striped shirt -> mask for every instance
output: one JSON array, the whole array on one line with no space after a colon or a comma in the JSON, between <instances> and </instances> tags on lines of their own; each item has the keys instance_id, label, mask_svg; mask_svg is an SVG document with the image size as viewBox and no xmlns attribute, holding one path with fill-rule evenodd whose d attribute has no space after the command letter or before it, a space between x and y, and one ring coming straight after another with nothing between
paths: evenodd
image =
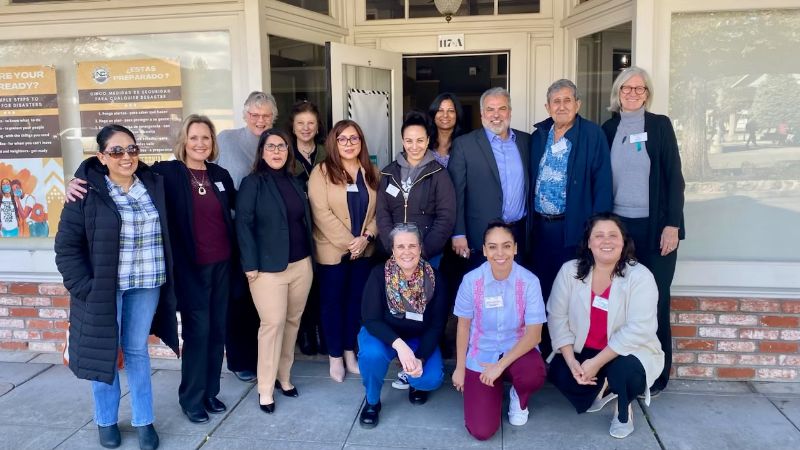
<instances>
[{"instance_id":1,"label":"striped shirt","mask_svg":"<svg viewBox=\"0 0 800 450\"><path fill-rule=\"evenodd\" d=\"M119 246L118 281L118 290L126 290L136 288L156 288L166 283L166 271L162 232L158 212L143 183L136 176L127 194L106 175L106 183L111 197L115 203L121 219Z\"/></svg>"}]
</instances>

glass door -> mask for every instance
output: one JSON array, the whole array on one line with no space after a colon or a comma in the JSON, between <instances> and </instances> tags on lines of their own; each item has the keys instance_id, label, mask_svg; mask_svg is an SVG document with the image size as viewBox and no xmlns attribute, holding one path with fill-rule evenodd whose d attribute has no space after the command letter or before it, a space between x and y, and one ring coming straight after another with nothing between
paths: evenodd
<instances>
[{"instance_id":1,"label":"glass door","mask_svg":"<svg viewBox=\"0 0 800 450\"><path fill-rule=\"evenodd\" d=\"M326 42L326 67L328 71L328 97L330 120L330 126L343 119L355 120L363 130L371 158L378 167L383 167L394 159L394 155L402 149L400 139L400 130L402 118L402 55L397 53L328 42Z\"/></svg>"}]
</instances>

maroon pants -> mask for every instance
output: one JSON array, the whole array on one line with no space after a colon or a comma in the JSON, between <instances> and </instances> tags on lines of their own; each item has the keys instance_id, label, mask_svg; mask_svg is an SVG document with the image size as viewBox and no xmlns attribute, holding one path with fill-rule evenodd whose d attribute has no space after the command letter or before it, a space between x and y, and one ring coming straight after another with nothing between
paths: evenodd
<instances>
[{"instance_id":1,"label":"maroon pants","mask_svg":"<svg viewBox=\"0 0 800 450\"><path fill-rule=\"evenodd\" d=\"M513 362L495 382L493 387L483 384L480 380L480 373L469 369L465 370L464 395L464 407L465 425L469 433L479 440L486 440L492 437L500 427L503 395L503 380L509 380L519 396L522 410L527 408L529 396L540 389L544 384L546 377L546 371L544 362L538 350L533 349Z\"/></svg>"}]
</instances>

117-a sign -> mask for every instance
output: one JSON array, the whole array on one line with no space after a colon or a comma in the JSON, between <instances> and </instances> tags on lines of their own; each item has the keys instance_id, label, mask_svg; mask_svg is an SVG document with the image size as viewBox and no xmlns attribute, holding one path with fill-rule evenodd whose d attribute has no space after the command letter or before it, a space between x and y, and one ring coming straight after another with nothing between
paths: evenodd
<instances>
[{"instance_id":1,"label":"117-a sign","mask_svg":"<svg viewBox=\"0 0 800 450\"><path fill-rule=\"evenodd\" d=\"M438 51L461 51L465 50L465 41L464 34L451 34L449 35L439 35L437 40L438 44Z\"/></svg>"}]
</instances>

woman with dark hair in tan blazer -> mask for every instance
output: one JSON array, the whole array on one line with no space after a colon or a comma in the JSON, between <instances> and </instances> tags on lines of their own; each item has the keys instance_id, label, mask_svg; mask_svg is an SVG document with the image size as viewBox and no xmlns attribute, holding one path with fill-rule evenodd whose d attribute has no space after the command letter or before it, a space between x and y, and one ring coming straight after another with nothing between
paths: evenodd
<instances>
[{"instance_id":1,"label":"woman with dark hair in tan blazer","mask_svg":"<svg viewBox=\"0 0 800 450\"><path fill-rule=\"evenodd\" d=\"M371 164L363 132L356 122L344 119L335 125L326 140L327 159L314 168L310 176L308 188L314 226L315 257L318 264L318 278L321 288L320 302L323 333L328 347L331 378L339 382L344 381L345 365L350 373L360 373L354 351L359 328L361 295L370 269L368 257L373 253L377 227L375 216L376 206L376 190L379 180L377 168Z\"/></svg>"}]
</instances>

